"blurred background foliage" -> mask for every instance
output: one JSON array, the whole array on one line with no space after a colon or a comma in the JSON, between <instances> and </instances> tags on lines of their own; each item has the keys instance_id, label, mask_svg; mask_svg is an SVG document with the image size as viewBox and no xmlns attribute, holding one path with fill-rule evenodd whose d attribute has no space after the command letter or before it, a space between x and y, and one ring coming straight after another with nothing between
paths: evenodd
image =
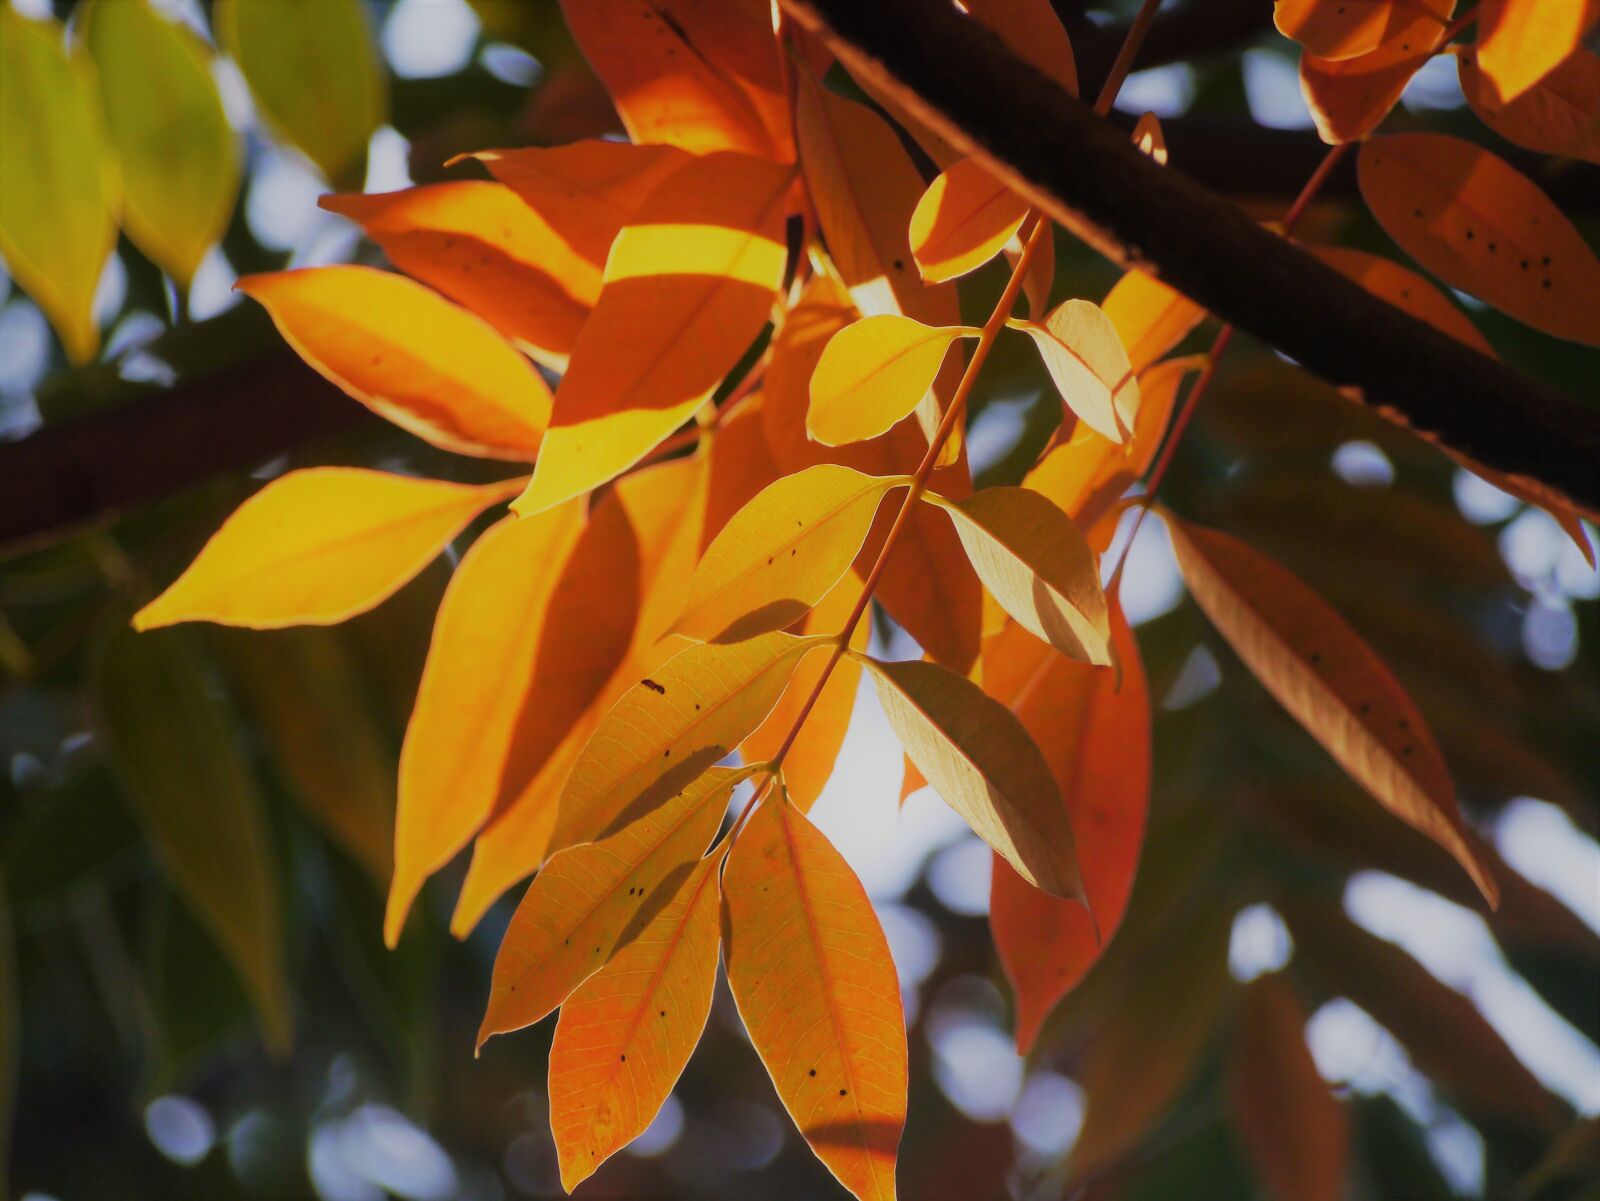
<instances>
[{"instance_id":1,"label":"blurred background foliage","mask_svg":"<svg viewBox=\"0 0 1600 1201\"><path fill-rule=\"evenodd\" d=\"M347 222L317 208L329 189L383 191L476 169L444 166L456 153L614 133L618 122L550 0L9 0L0 68L0 474L13 510L0 560L0 1106L9 1111L12 1195L58 1199L320 1197L477 1201L558 1194L542 1081L552 1023L470 1055L506 903L466 943L446 934L449 880L427 892L398 952L380 940L397 754L449 561L341 628L266 633L189 626L134 638L129 610L168 580L259 481L294 465L351 464L470 479L473 466L370 420L292 371L265 316L229 291L237 274L339 260L382 261ZM1434 725L1470 819L1496 847L1505 904L1486 915L1444 853L1383 814L1292 724L1185 603L1163 535L1153 528L1133 548L1125 591L1157 699L1156 779L1146 847L1129 919L1025 1062L1011 1051L1009 1001L984 921L990 854L928 792L897 813L899 751L866 692L832 785L814 814L868 883L896 955L912 1026L912 1093L901 1192L908 1198L1283 1196L1308 1155L1346 1166L1345 1197L1600 1197L1600 580L1546 516L1493 489L1273 355L1247 343L1229 358L1174 472L1167 499L1178 512L1239 534L1310 581L1384 654ZM800 1198L838 1195L794 1132L720 992L705 1042L659 1120L585 1188L588 1196ZM1271 32L1266 0L1224 45L1132 76L1120 108L1166 120L1176 164L1187 135L1316 144L1294 80L1294 48ZM18 512L28 498L94 493L96 481L26 452L96 428L143 429L160 445L166 397L268 424L258 447L177 423L171 438L219 437L214 469L169 479L159 458L113 516L67 522ZM1002 340L976 399L969 449L982 482L1016 482L1060 412L1022 339ZM1519 367L1576 394L1594 396L1595 352L1558 344L1476 305L1469 307L1496 349ZM1424 69L1398 122L1472 131L1450 69ZM1303 230L1322 240L1395 253L1338 187ZM1116 272L1063 238L1054 295L1100 298ZM1561 164L1543 181L1580 198L1568 212L1598 242L1593 168ZM1133 6L1058 4L1081 42ZM270 425L310 388L328 416L315 429ZM1001 283L998 268L974 278L963 301L981 317ZM1227 189L1262 215L1280 213L1289 191ZM83 205L40 210L41 186L66 187ZM55 182L22 177L28 154L51 156ZM1316 1130L1316 1146L1284 1149L1288 1130ZM915 648L881 625L874 633L901 654Z\"/></svg>"}]
</instances>

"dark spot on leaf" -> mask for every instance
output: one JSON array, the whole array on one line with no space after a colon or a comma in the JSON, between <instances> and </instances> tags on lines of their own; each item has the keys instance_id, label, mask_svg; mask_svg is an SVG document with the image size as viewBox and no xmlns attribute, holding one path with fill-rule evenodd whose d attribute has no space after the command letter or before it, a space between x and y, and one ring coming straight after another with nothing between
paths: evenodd
<instances>
[{"instance_id":1,"label":"dark spot on leaf","mask_svg":"<svg viewBox=\"0 0 1600 1201\"><path fill-rule=\"evenodd\" d=\"M816 1069L812 1069L808 1072L810 1077L815 1077L817 1074Z\"/></svg>"},{"instance_id":2,"label":"dark spot on leaf","mask_svg":"<svg viewBox=\"0 0 1600 1201\"><path fill-rule=\"evenodd\" d=\"M843 1089L839 1089L839 1096L843 1097L847 1096L847 1090Z\"/></svg>"},{"instance_id":3,"label":"dark spot on leaf","mask_svg":"<svg viewBox=\"0 0 1600 1201\"><path fill-rule=\"evenodd\" d=\"M622 1053L619 1057L619 1062L626 1062L626 1055Z\"/></svg>"},{"instance_id":4,"label":"dark spot on leaf","mask_svg":"<svg viewBox=\"0 0 1600 1201\"><path fill-rule=\"evenodd\" d=\"M893 268L898 271L904 269L904 265L903 260L898 258L893 261Z\"/></svg>"},{"instance_id":5,"label":"dark spot on leaf","mask_svg":"<svg viewBox=\"0 0 1600 1201\"><path fill-rule=\"evenodd\" d=\"M662 685L650 678L646 678L641 681L642 686L660 695L665 695L666 689Z\"/></svg>"},{"instance_id":6,"label":"dark spot on leaf","mask_svg":"<svg viewBox=\"0 0 1600 1201\"><path fill-rule=\"evenodd\" d=\"M1551 259L1548 255L1543 257L1540 264L1547 267L1551 265Z\"/></svg>"},{"instance_id":7,"label":"dark spot on leaf","mask_svg":"<svg viewBox=\"0 0 1600 1201\"><path fill-rule=\"evenodd\" d=\"M659 1010L659 1016L663 1018L667 1015L665 1010Z\"/></svg>"},{"instance_id":8,"label":"dark spot on leaf","mask_svg":"<svg viewBox=\"0 0 1600 1201\"><path fill-rule=\"evenodd\" d=\"M1475 234L1473 230L1469 228L1466 232L1466 238L1470 241L1475 239Z\"/></svg>"},{"instance_id":9,"label":"dark spot on leaf","mask_svg":"<svg viewBox=\"0 0 1600 1201\"><path fill-rule=\"evenodd\" d=\"M1320 664L1322 657L1319 652L1313 652L1310 656L1310 662L1314 665Z\"/></svg>"},{"instance_id":10,"label":"dark spot on leaf","mask_svg":"<svg viewBox=\"0 0 1600 1201\"><path fill-rule=\"evenodd\" d=\"M1522 259L1519 265L1521 270L1528 270L1530 266L1530 261L1526 259Z\"/></svg>"}]
</instances>

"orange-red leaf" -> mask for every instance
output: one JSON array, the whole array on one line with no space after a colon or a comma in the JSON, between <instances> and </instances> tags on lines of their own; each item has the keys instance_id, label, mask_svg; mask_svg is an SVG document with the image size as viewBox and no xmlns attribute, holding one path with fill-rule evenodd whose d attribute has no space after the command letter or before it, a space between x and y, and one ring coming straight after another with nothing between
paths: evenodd
<instances>
[{"instance_id":1,"label":"orange-red leaf","mask_svg":"<svg viewBox=\"0 0 1600 1201\"><path fill-rule=\"evenodd\" d=\"M1132 141L1142 152L1150 156L1160 165L1166 165L1168 158L1168 152L1163 130L1158 116L1153 112L1146 112L1140 116L1132 133Z\"/></svg>"},{"instance_id":2,"label":"orange-red leaf","mask_svg":"<svg viewBox=\"0 0 1600 1201\"><path fill-rule=\"evenodd\" d=\"M1483 0L1478 9L1477 63L1504 103L1514 101L1549 75L1567 57L1581 48L1582 39L1600 17L1600 0Z\"/></svg>"},{"instance_id":3,"label":"orange-red leaf","mask_svg":"<svg viewBox=\"0 0 1600 1201\"><path fill-rule=\"evenodd\" d=\"M1437 35L1448 22L1456 0L1275 0L1274 20L1280 32L1302 44L1311 53L1322 59L1341 60L1368 53L1384 45L1396 45Z\"/></svg>"},{"instance_id":4,"label":"orange-red leaf","mask_svg":"<svg viewBox=\"0 0 1600 1201\"><path fill-rule=\"evenodd\" d=\"M1482 121L1505 139L1541 153L1582 159L1600 164L1600 56L1580 47L1512 101L1502 101L1470 49L1459 54L1459 76L1464 96Z\"/></svg>"},{"instance_id":5,"label":"orange-red leaf","mask_svg":"<svg viewBox=\"0 0 1600 1201\"><path fill-rule=\"evenodd\" d=\"M912 251L924 279L940 283L967 274L994 258L1019 229L1029 209L1028 202L990 174L975 158L964 158L943 171L925 191L912 214L909 233Z\"/></svg>"},{"instance_id":6,"label":"orange-red leaf","mask_svg":"<svg viewBox=\"0 0 1600 1201\"><path fill-rule=\"evenodd\" d=\"M740 1015L785 1107L815 1153L851 1193L864 1201L892 1201L897 1146L904 1123L908 1082L907 1049L898 981L886 941L863 887L838 852L793 805L775 795L759 807L730 852L724 880L728 978Z\"/></svg>"},{"instance_id":7,"label":"orange-red leaf","mask_svg":"<svg viewBox=\"0 0 1600 1201\"><path fill-rule=\"evenodd\" d=\"M1348 59L1327 60L1306 52L1299 63L1301 90L1323 141L1331 145L1360 140L1377 128L1393 108L1416 72L1429 60L1442 29L1418 42L1407 40Z\"/></svg>"},{"instance_id":8,"label":"orange-red leaf","mask_svg":"<svg viewBox=\"0 0 1600 1201\"><path fill-rule=\"evenodd\" d=\"M1378 297L1492 358L1497 357L1491 345L1470 319L1431 282L1398 263L1363 251L1341 247L1307 246L1313 254Z\"/></svg>"}]
</instances>

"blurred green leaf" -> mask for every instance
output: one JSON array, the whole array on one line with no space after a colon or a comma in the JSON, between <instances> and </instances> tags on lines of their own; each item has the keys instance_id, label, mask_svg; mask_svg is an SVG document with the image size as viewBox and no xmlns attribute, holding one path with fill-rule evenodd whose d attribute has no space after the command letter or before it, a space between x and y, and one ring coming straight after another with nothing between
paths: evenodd
<instances>
[{"instance_id":1,"label":"blurred green leaf","mask_svg":"<svg viewBox=\"0 0 1600 1201\"><path fill-rule=\"evenodd\" d=\"M53 901L120 858L133 859L141 842L140 833L118 796L118 788L99 762L72 770L61 786L31 806L7 837L3 860L12 906L20 911L30 905Z\"/></svg>"}]
</instances>

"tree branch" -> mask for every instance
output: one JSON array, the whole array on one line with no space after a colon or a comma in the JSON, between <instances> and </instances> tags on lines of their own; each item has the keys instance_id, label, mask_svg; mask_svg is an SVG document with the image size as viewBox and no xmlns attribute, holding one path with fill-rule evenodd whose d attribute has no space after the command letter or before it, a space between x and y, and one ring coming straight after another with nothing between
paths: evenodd
<instances>
[{"instance_id":1,"label":"tree branch","mask_svg":"<svg viewBox=\"0 0 1600 1201\"><path fill-rule=\"evenodd\" d=\"M1341 275L1254 223L1235 206L1137 151L1124 134L1009 52L998 39L952 5L916 0L779 0L794 17L823 36L848 70L890 92L938 133L969 153L1080 238L1123 266L1147 269L1203 306L1336 384L1360 387L1365 403L1426 437L1595 517L1600 511L1600 413L1489 359L1377 299Z\"/></svg>"}]
</instances>

